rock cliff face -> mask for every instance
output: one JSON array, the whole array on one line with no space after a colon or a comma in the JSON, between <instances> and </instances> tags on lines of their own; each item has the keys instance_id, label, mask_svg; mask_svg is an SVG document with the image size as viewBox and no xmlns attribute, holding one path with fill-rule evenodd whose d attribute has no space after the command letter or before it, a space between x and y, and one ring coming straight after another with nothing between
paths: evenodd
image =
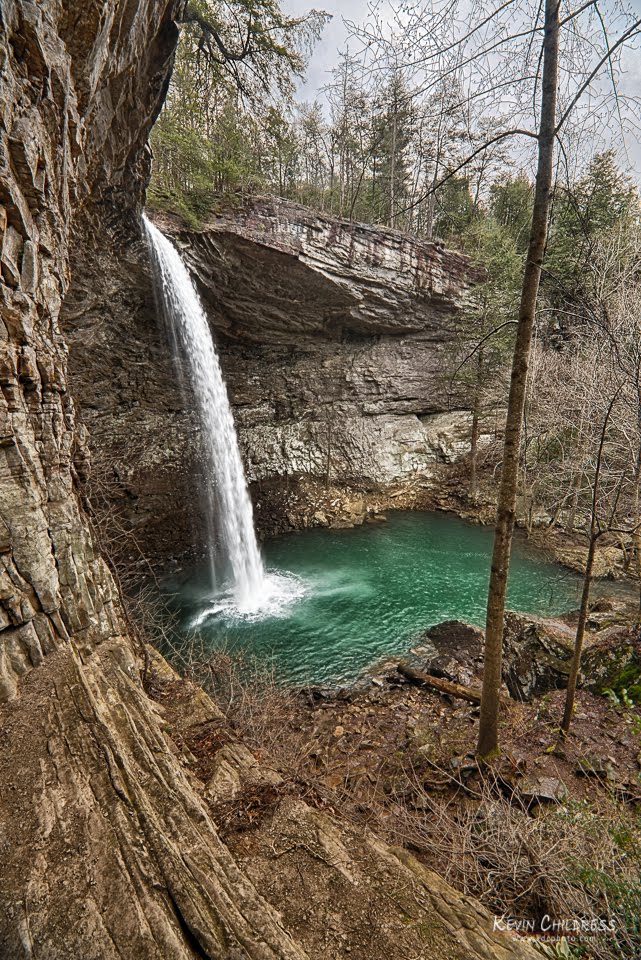
<instances>
[{"instance_id":1,"label":"rock cliff face","mask_svg":"<svg viewBox=\"0 0 641 960\"><path fill-rule=\"evenodd\" d=\"M88 245L93 231L127 232L127 219L140 203L144 185L145 141L167 80L176 39L172 2L104 0L78 8L75 3L6 2L0 7L0 71L1 399L0 706L3 746L0 758L0 831L3 866L0 877L0 955L9 958L85 958L304 957L274 913L239 871L162 732L154 706L142 691L140 669L111 574L99 555L78 493L78 477L87 464L67 380L67 348L59 327L59 308L69 289L74 252Z\"/></svg>"},{"instance_id":2,"label":"rock cliff face","mask_svg":"<svg viewBox=\"0 0 641 960\"><path fill-rule=\"evenodd\" d=\"M320 216L287 201L255 199L246 206L216 217L202 231L191 231L165 217L158 224L171 235L198 282L212 322L234 410L248 478L256 484L305 475L359 487L382 486L431 475L436 464L455 458L467 449L470 417L466 397L452 393L447 374L456 353L456 333L475 273L465 258L434 243L422 243L393 232ZM194 493L201 481L198 435L189 389L168 355L166 332L159 327L142 249L136 244L116 253L107 246L76 266L73 296L66 301L62 317L71 350L71 375L92 440L93 499L103 501L123 529L134 530L143 554L170 554L190 542L199 513Z\"/></svg>"},{"instance_id":3,"label":"rock cliff face","mask_svg":"<svg viewBox=\"0 0 641 960\"><path fill-rule=\"evenodd\" d=\"M70 259L81 238L115 211L111 197L118 193L121 212L140 202L143 188L144 147L151 119L161 103L176 36L171 3L97 3L77 17L71 5L6 1L0 9L0 202L1 273L0 370L2 432L0 503L1 551L0 624L3 639L0 666L1 699L16 696L16 679L69 639L81 650L122 631L112 580L95 550L79 507L77 481L85 466L85 449L67 382L67 347L60 330L59 312L70 283Z\"/></svg>"},{"instance_id":4,"label":"rock cliff face","mask_svg":"<svg viewBox=\"0 0 641 960\"><path fill-rule=\"evenodd\" d=\"M62 301L82 314L83 266L103 244L111 257L118 248L134 249L146 168L145 139L167 83L176 37L173 0L100 0L80 6L70 0L3 0L0 9L0 411L2 427L0 450L0 791L0 956L17 960L195 960L306 960L305 941L284 926L277 894L264 898L221 840L188 756L180 753L178 736L143 690L141 651L130 633L114 581L98 549L82 500L82 479L87 469L85 438L77 422L67 374L67 347L59 322ZM497 938L485 911L365 834L357 840L394 886L410 890L418 935L429 935L435 956L529 958L530 948ZM280 807L284 838L293 816L304 833L297 842L309 849L321 843L327 868L335 876L346 869L339 859L352 841L324 814L312 814L304 805L292 813ZM376 881L366 888L354 873L347 882L360 891L350 916L375 911ZM215 708L201 698L199 723L218 722ZM123 260L114 262L114 289L122 291ZM397 915L397 926L406 932L405 915ZM195 723L196 702L188 714Z\"/></svg>"},{"instance_id":5,"label":"rock cliff face","mask_svg":"<svg viewBox=\"0 0 641 960\"><path fill-rule=\"evenodd\" d=\"M448 397L446 353L452 354L457 316L468 292L473 273L465 258L438 245L416 241L390 231L319 216L292 204L277 200L253 202L248 209L215 220L204 233L178 233L176 239L201 286L218 333L251 481L296 472L323 475L328 465L337 478L348 480L365 479L385 483L422 471L438 458L439 450L430 427L433 418L462 398Z\"/></svg>"}]
</instances>

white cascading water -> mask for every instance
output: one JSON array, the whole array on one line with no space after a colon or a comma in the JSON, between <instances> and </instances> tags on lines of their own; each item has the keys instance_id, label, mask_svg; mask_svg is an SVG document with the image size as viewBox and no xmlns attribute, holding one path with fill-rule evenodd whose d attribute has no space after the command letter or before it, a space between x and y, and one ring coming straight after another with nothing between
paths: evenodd
<instances>
[{"instance_id":1,"label":"white cascading water","mask_svg":"<svg viewBox=\"0 0 641 960\"><path fill-rule=\"evenodd\" d=\"M210 480L206 489L213 588L217 591L232 591L234 605L239 612L252 612L268 599L270 577L266 576L253 525L252 505L248 492L232 413L218 358L205 312L193 282L179 254L171 242L143 216L144 227L149 241L158 291L174 341L189 365L194 395L200 420Z\"/></svg>"}]
</instances>

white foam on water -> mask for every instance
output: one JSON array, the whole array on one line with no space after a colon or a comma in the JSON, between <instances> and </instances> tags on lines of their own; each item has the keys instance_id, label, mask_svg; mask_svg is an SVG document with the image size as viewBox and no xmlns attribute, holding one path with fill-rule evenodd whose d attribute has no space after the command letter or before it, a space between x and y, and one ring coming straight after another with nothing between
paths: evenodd
<instances>
[{"instance_id":1,"label":"white foam on water","mask_svg":"<svg viewBox=\"0 0 641 960\"><path fill-rule=\"evenodd\" d=\"M296 575L271 571L265 573L261 590L255 593L249 598L240 598L232 592L226 595L217 595L194 617L189 626L193 629L201 626L211 619L222 619L229 621L255 622L266 619L289 616L292 605L310 593L310 585Z\"/></svg>"}]
</instances>

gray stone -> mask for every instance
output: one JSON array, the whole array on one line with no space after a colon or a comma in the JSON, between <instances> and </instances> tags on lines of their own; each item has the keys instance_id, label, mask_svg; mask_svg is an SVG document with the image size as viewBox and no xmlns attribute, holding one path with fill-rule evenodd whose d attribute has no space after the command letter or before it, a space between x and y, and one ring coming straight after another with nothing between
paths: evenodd
<instances>
[{"instance_id":1,"label":"gray stone","mask_svg":"<svg viewBox=\"0 0 641 960\"><path fill-rule=\"evenodd\" d=\"M442 462L466 454L470 420L463 395L453 398L459 410L444 413L450 402L442 377L444 358L457 340L457 319L476 275L465 257L440 246L403 237L393 231L344 222L281 200L256 199L211 221L203 231L191 231L165 217L158 223L173 236L200 286L218 346L234 412L247 475L260 499L262 484L281 483L285 501L288 477L310 476L325 480L329 464L332 482L366 489L383 484L429 481ZM169 353L167 332L156 315L145 251L137 241L115 249L101 237L101 249L79 252L74 262L74 285L61 314L71 351L72 387L90 434L95 487L107 497L115 528L133 530L145 555L173 555L187 549L200 525L192 490L203 482L198 429L186 376L178 376ZM300 526L302 512L280 509Z\"/></svg>"},{"instance_id":2,"label":"gray stone","mask_svg":"<svg viewBox=\"0 0 641 960\"><path fill-rule=\"evenodd\" d=\"M524 800L529 803L563 802L566 798L568 793L567 788L563 782L557 778L546 776L529 776L524 778L519 787L519 793Z\"/></svg>"}]
</instances>

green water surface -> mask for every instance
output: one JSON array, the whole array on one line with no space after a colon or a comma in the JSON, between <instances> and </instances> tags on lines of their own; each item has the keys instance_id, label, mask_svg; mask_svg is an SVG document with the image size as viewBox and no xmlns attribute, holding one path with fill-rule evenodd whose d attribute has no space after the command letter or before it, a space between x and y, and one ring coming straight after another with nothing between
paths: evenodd
<instances>
[{"instance_id":1,"label":"green water surface","mask_svg":"<svg viewBox=\"0 0 641 960\"><path fill-rule=\"evenodd\" d=\"M185 635L195 628L210 646L241 647L261 657L270 658L282 679L298 683L325 683L348 682L379 658L407 651L422 630L443 620L459 619L483 626L484 622L493 530L442 513L392 512L387 522L344 530L315 529L277 538L262 548L268 570L288 575L283 582L304 595L274 604L266 613L243 618L218 607L207 586L208 567L193 569L165 584ZM546 560L517 535L513 548L507 606L516 610L553 616L578 605L580 579L564 568Z\"/></svg>"}]
</instances>

